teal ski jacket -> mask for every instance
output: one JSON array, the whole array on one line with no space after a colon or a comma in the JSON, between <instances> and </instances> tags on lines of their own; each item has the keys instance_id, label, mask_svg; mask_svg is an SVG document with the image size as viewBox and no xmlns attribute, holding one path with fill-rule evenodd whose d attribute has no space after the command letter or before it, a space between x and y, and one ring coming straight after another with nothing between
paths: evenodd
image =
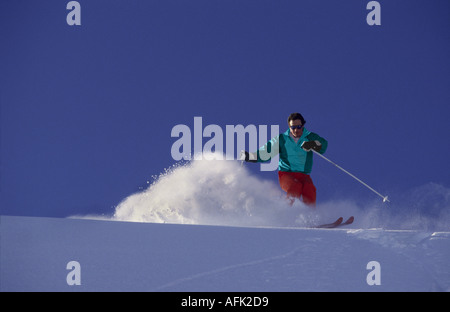
<instances>
[{"instance_id":1,"label":"teal ski jacket","mask_svg":"<svg viewBox=\"0 0 450 312\"><path fill-rule=\"evenodd\" d=\"M327 140L326 140L315 133L311 132L304 128L302 135L296 143L293 138L289 135L290 131L289 129L285 132L276 136L268 142L257 151L257 162L265 162L279 154L279 171L292 172L301 172L306 174L310 174L313 163L313 151L306 152L301 146L305 141L319 141L322 145L320 152L320 154L324 154L327 148L328 144Z\"/></svg>"}]
</instances>

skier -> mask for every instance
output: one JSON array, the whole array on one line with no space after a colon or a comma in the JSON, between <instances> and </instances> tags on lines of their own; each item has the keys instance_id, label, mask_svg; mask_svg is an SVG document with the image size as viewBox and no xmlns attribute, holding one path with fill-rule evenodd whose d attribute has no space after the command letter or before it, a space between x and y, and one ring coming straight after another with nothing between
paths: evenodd
<instances>
[{"instance_id":1,"label":"skier","mask_svg":"<svg viewBox=\"0 0 450 312\"><path fill-rule=\"evenodd\" d=\"M326 151L328 143L326 140L315 133L308 131L304 126L306 122L300 113L291 113L287 120L289 128L287 131L275 137L268 142L257 151L252 153L245 151L241 152L240 159L249 162L266 162L278 154L280 155L279 162L279 169L278 173L280 186L287 194L287 198L291 206L297 198L302 198L304 203L314 208L316 201L316 189L310 176L313 162L313 154L312 149L321 154Z\"/></svg>"}]
</instances>

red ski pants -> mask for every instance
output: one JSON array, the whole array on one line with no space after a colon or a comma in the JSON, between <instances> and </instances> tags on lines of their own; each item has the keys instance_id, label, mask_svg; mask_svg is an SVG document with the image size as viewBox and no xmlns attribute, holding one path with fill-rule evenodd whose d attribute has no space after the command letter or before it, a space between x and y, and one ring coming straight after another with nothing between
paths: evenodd
<instances>
[{"instance_id":1,"label":"red ski pants","mask_svg":"<svg viewBox=\"0 0 450 312\"><path fill-rule=\"evenodd\" d=\"M315 205L316 201L316 189L309 175L299 172L290 172L278 171L279 178L279 182L282 189L287 192L287 197L293 201L296 198L300 199L302 197L304 203L308 205Z\"/></svg>"}]
</instances>

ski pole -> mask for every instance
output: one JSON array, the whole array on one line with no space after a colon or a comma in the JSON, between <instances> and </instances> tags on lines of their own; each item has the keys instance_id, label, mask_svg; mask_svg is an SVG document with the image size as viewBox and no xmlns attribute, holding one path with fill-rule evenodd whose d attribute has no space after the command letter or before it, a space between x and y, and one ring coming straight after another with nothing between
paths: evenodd
<instances>
[{"instance_id":1,"label":"ski pole","mask_svg":"<svg viewBox=\"0 0 450 312\"><path fill-rule=\"evenodd\" d=\"M383 199L383 202L391 202L388 200L388 196L384 196L371 187L367 184L358 178L354 175L349 172L338 165L321 154L316 151L312 149L311 149L313 152L321 157L341 170L352 177L365 186Z\"/></svg>"}]
</instances>

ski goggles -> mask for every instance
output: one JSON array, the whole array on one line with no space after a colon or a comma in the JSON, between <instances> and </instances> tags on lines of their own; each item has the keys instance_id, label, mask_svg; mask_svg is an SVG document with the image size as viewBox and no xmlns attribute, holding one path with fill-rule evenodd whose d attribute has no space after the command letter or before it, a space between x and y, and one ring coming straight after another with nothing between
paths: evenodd
<instances>
[{"instance_id":1,"label":"ski goggles","mask_svg":"<svg viewBox=\"0 0 450 312\"><path fill-rule=\"evenodd\" d=\"M295 130L296 129L300 129L304 126L302 125L299 125L295 126L290 126L290 129Z\"/></svg>"}]
</instances>

